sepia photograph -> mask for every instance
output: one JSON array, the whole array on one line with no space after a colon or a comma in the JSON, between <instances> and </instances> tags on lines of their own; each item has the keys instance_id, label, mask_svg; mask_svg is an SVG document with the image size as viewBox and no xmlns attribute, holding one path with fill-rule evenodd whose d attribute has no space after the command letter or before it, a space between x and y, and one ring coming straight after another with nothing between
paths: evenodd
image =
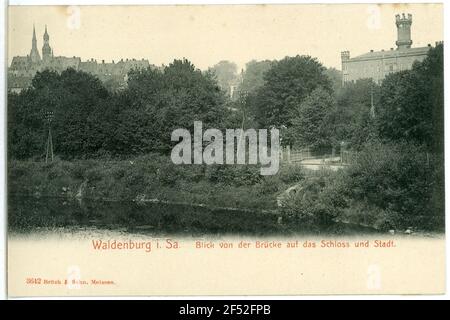
<instances>
[{"instance_id":1,"label":"sepia photograph","mask_svg":"<svg viewBox=\"0 0 450 320\"><path fill-rule=\"evenodd\" d=\"M439 294L445 292L444 81L444 15L442 3L340 4L154 5L51 6L11 5L7 7L7 67L6 86L8 279L10 296L257 294ZM174 266L181 264L195 275L183 279ZM270 276L278 264L284 275ZM135 275L126 275L119 271L128 266ZM230 268L222 278L217 278L226 266Z\"/></svg>"}]
</instances>

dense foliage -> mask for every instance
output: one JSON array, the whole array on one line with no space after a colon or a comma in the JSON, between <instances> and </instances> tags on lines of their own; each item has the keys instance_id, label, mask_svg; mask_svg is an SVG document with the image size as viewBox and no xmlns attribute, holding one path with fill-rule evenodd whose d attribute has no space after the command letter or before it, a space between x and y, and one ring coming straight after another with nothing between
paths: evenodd
<instances>
[{"instance_id":1,"label":"dense foliage","mask_svg":"<svg viewBox=\"0 0 450 320\"><path fill-rule=\"evenodd\" d=\"M210 73L203 73L186 60L177 60L163 69L149 69L130 72L127 89L117 94L108 92L98 79L86 73L69 69L59 74L48 70L36 74L31 88L18 94L8 93L8 107L9 157L22 159L41 156L45 151L48 124L45 120L46 111L52 111L54 115L51 125L56 155L65 159L144 154L151 151L168 152L171 146L170 135L175 128L192 128L194 120L201 120L207 126L220 128L225 115L224 95Z\"/></svg>"},{"instance_id":2,"label":"dense foliage","mask_svg":"<svg viewBox=\"0 0 450 320\"><path fill-rule=\"evenodd\" d=\"M273 126L280 127L284 126L289 127L292 123L293 114L306 97L313 92L316 88L321 87L326 91L331 92L331 81L324 73L325 68L315 59L308 56L298 56L294 57L287 57L279 61L274 62L270 69L264 73L264 84L257 89L256 95L251 110L256 120L261 127L268 127Z\"/></svg>"},{"instance_id":3,"label":"dense foliage","mask_svg":"<svg viewBox=\"0 0 450 320\"><path fill-rule=\"evenodd\" d=\"M443 152L443 136L444 131L443 102L444 97L443 78L443 45L441 44L431 49L426 59L420 63L415 63L412 69L388 75L382 84L380 102L377 121L380 136L388 140L394 141L405 140L427 145L429 151Z\"/></svg>"},{"instance_id":4,"label":"dense foliage","mask_svg":"<svg viewBox=\"0 0 450 320\"><path fill-rule=\"evenodd\" d=\"M332 69L326 69L315 59L308 56L287 57L278 61L249 62L242 76L238 99L232 101L223 90L236 80L236 65L223 61L207 72L198 71L188 60L176 60L166 67L130 71L126 88L115 92L106 89L102 82L90 74L69 69L60 74L47 70L36 74L30 88L19 93L8 92L8 155L10 159L9 189L24 194L59 194L62 187L73 192L84 182L90 186L93 197L134 199L141 195L201 203L275 209L277 196L292 185L302 185L301 191L284 204L282 211L288 219L303 225L325 226L337 220L366 224L384 229L412 227L434 229L443 228L444 198L443 134L444 130L443 45L430 49L428 57L411 69L388 75L380 85L367 78L339 87L339 73ZM296 167L282 166L280 173L271 177L261 177L257 168L250 166L204 166L182 167L171 164L167 157L173 144L170 140L172 130L180 127L192 130L193 122L201 120L205 127L223 128L276 127L281 131L282 144L297 148L309 147L313 149L346 147L355 156L347 169L336 172L322 170L316 174L307 174ZM55 153L62 161L47 165L42 164L49 125L52 130ZM48 112L53 112L52 122L46 122Z\"/></svg>"},{"instance_id":5,"label":"dense foliage","mask_svg":"<svg viewBox=\"0 0 450 320\"><path fill-rule=\"evenodd\" d=\"M237 70L237 66L235 63L223 60L225 61L221 61L208 70L214 74L218 84L220 88L228 94L230 93L230 87L235 84L238 76Z\"/></svg>"}]
</instances>

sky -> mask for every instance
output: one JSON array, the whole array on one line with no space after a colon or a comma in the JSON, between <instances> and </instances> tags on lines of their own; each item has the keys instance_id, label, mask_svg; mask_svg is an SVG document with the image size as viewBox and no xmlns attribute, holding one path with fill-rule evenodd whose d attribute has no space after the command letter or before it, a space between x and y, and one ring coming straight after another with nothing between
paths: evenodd
<instances>
[{"instance_id":1,"label":"sky","mask_svg":"<svg viewBox=\"0 0 450 320\"><path fill-rule=\"evenodd\" d=\"M55 56L77 56L84 60L93 59L109 61L129 58L148 59L154 65L168 64L175 59L187 58L197 67L204 70L222 60L233 61L242 69L249 60L281 59L286 56L307 55L315 57L325 66L340 69L340 51L348 50L354 56L373 50L395 48L396 35L395 14L408 13L413 14L412 33L413 47L425 46L443 40L443 6L439 4L346 4L302 5L235 5L105 6L10 6L8 10L8 63L17 55L25 56L30 53L33 24L36 28L38 49L41 53L43 42L42 38L46 24Z\"/></svg>"}]
</instances>

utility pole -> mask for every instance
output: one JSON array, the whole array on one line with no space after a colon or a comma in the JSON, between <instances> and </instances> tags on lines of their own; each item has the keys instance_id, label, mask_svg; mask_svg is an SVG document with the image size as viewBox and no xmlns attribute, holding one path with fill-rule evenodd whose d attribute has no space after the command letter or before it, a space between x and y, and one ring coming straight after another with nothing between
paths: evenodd
<instances>
[{"instance_id":1,"label":"utility pole","mask_svg":"<svg viewBox=\"0 0 450 320\"><path fill-rule=\"evenodd\" d=\"M370 113L372 118L375 118L375 108L374 104L373 87L373 79L371 82L371 106Z\"/></svg>"},{"instance_id":2,"label":"utility pole","mask_svg":"<svg viewBox=\"0 0 450 320\"><path fill-rule=\"evenodd\" d=\"M51 111L47 111L45 114L45 120L48 126L48 131L46 147L46 157L45 161L47 164L50 156L51 162L53 162L54 158L53 146L51 130L51 123L53 119L53 112Z\"/></svg>"},{"instance_id":3,"label":"utility pole","mask_svg":"<svg viewBox=\"0 0 450 320\"><path fill-rule=\"evenodd\" d=\"M246 106L247 98L248 94L247 91L241 91L240 94L240 102L243 114L242 116L241 133L239 139L238 145L238 150L242 150L243 149L239 149L243 147L245 151L245 140L241 140L244 138L244 131L246 116ZM241 143L243 143L242 147L241 144Z\"/></svg>"},{"instance_id":4,"label":"utility pole","mask_svg":"<svg viewBox=\"0 0 450 320\"><path fill-rule=\"evenodd\" d=\"M243 115L241 129L244 130L244 128L246 117L246 105L247 101L248 93L247 91L242 91L241 94L240 99Z\"/></svg>"}]
</instances>

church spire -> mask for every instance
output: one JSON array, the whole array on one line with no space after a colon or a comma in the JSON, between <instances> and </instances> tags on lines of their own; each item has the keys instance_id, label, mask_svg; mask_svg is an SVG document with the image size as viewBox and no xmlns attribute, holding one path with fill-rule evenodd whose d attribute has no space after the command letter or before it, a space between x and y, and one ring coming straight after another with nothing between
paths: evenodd
<instances>
[{"instance_id":1,"label":"church spire","mask_svg":"<svg viewBox=\"0 0 450 320\"><path fill-rule=\"evenodd\" d=\"M52 50L49 44L49 35L47 31L47 25L45 25L45 31L43 37L43 39L44 43L42 49L42 56L44 61L50 60L50 59L52 56Z\"/></svg>"},{"instance_id":2,"label":"church spire","mask_svg":"<svg viewBox=\"0 0 450 320\"><path fill-rule=\"evenodd\" d=\"M32 39L33 43L37 41L36 38L35 28L35 24L33 22L33 35Z\"/></svg>"},{"instance_id":3,"label":"church spire","mask_svg":"<svg viewBox=\"0 0 450 320\"><path fill-rule=\"evenodd\" d=\"M35 29L35 25L33 23L33 33L32 42L32 46L30 54L31 61L34 63L38 62L41 58L40 57L39 52L37 48L37 42Z\"/></svg>"}]
</instances>

